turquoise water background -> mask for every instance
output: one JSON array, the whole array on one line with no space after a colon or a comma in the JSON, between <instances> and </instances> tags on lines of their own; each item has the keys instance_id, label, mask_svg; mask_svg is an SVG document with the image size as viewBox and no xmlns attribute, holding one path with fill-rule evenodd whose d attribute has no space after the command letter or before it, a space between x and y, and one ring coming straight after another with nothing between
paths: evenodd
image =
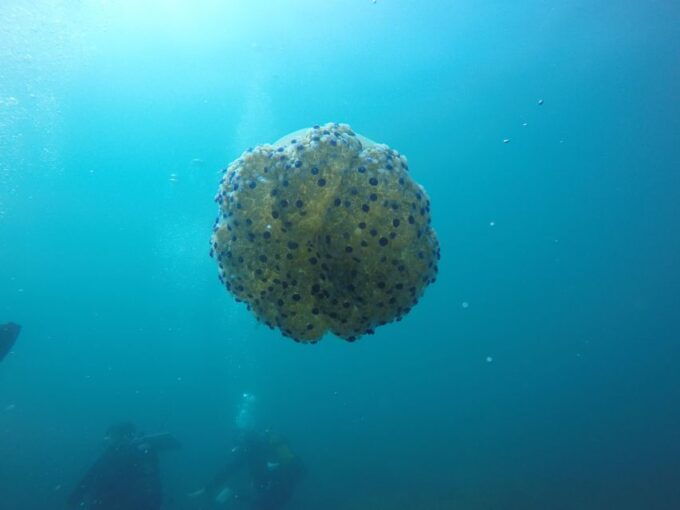
<instances>
[{"instance_id":1,"label":"turquoise water background","mask_svg":"<svg viewBox=\"0 0 680 510\"><path fill-rule=\"evenodd\" d=\"M234 437L233 422L241 392L257 395L257 420L283 433L310 470L290 509L680 509L680 337L680 8L675 1L590 0L458 1L376 0L107 1L3 0L0 6L0 322L18 321L24 329L12 353L0 365L0 508L10 510L63 509L67 493L101 450L104 430L113 421L133 420L146 431L172 431L184 447L162 459L167 510L194 509L186 494L200 487L220 467ZM273 141L293 130L329 121L348 122L357 132L406 154L414 178L428 190L442 254L439 278L407 317L352 345L330 336L315 346L298 345L261 325L218 283L216 263L207 256L220 170L250 146Z\"/></svg>"}]
</instances>

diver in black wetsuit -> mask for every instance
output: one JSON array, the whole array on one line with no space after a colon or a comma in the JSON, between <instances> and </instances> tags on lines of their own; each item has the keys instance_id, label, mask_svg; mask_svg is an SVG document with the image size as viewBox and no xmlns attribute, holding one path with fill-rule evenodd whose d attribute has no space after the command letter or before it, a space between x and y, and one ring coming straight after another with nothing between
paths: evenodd
<instances>
[{"instance_id":1,"label":"diver in black wetsuit","mask_svg":"<svg viewBox=\"0 0 680 510\"><path fill-rule=\"evenodd\" d=\"M160 478L158 453L163 450L179 447L175 439L166 434L143 437L137 434L133 423L122 423L109 428L107 436L111 443L102 455L89 470L68 498L69 507L97 510L160 510L162 502L162 494Z\"/></svg>"},{"instance_id":2,"label":"diver in black wetsuit","mask_svg":"<svg viewBox=\"0 0 680 510\"><path fill-rule=\"evenodd\" d=\"M291 498L296 487L304 475L304 468L299 458L294 455L286 443L278 436L267 431L263 432L247 431L241 438L238 443L232 450L226 464L216 475L205 488L206 495L215 502L218 509L220 503L225 504L228 508L235 505L229 499L239 500L240 508L251 510L274 510L284 508Z\"/></svg>"},{"instance_id":3,"label":"diver in black wetsuit","mask_svg":"<svg viewBox=\"0 0 680 510\"><path fill-rule=\"evenodd\" d=\"M12 348L21 330L21 326L12 322L0 325L0 361L2 361Z\"/></svg>"},{"instance_id":4,"label":"diver in black wetsuit","mask_svg":"<svg viewBox=\"0 0 680 510\"><path fill-rule=\"evenodd\" d=\"M282 437L268 430L260 431L252 427L251 409L254 396L244 393L241 408L237 417L237 441L224 466L204 488L192 494L193 497L202 496L207 508L231 510L279 510L286 506L305 473L304 466Z\"/></svg>"}]
</instances>

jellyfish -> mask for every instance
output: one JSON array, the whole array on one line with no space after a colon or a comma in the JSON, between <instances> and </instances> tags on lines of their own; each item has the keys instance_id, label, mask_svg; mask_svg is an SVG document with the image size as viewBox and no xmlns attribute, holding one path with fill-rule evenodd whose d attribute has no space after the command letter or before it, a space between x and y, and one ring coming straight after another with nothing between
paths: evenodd
<instances>
[{"instance_id":1,"label":"jellyfish","mask_svg":"<svg viewBox=\"0 0 680 510\"><path fill-rule=\"evenodd\" d=\"M356 133L346 124L330 123L292 133L274 143L248 149L225 169L215 200L219 209L212 233L210 254L217 262L220 281L238 302L244 302L258 320L298 342L315 343L328 332L351 342L385 324L402 319L418 302L427 286L436 280L440 255L439 243L431 224L431 203L423 188L411 178L406 158L386 145L376 143Z\"/></svg>"}]
</instances>

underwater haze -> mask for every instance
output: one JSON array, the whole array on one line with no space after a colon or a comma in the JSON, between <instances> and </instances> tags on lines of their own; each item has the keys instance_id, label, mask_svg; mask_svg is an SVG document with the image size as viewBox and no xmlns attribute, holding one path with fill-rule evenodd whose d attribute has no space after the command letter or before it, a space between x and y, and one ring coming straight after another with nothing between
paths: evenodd
<instances>
[{"instance_id":1,"label":"underwater haze","mask_svg":"<svg viewBox=\"0 0 680 510\"><path fill-rule=\"evenodd\" d=\"M104 437L110 424L130 420L146 433L170 432L182 445L159 459L165 510L203 509L189 494L200 488L223 466L237 434L235 420L244 393L255 395L254 421L281 434L307 470L286 508L291 510L584 509L677 509L680 505L680 4L670 0L432 0L165 0L1 0L0 5L0 323L20 323L21 335L0 365L0 509L5 510L66 510L68 495L106 447ZM329 122L347 123L358 133L406 155L412 178L426 188L441 252L438 278L408 315L351 344L329 334L316 345L298 344L261 324L218 280L218 265L208 256L221 171L250 147L272 142L293 131Z\"/></svg>"}]
</instances>

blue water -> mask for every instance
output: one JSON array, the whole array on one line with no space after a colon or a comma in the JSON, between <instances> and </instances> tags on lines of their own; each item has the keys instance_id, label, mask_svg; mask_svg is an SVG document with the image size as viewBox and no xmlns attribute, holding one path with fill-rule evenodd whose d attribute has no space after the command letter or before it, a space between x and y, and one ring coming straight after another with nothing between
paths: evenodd
<instances>
[{"instance_id":1,"label":"blue water","mask_svg":"<svg viewBox=\"0 0 680 510\"><path fill-rule=\"evenodd\" d=\"M283 433L309 470L288 508L336 510L387 509L680 509L680 346L680 7L672 1L528 0L521 2L447 0L135 1L3 0L0 6L0 322L17 321L24 329L12 352L0 365L0 509L64 510L66 495L102 450L104 432L110 423L130 419L147 432L170 431L183 446L160 459L166 510L196 508L186 494L202 486L221 466L234 439L234 416L243 391L257 395L258 421ZM304 127L331 121L346 122L364 136L390 145L408 157L412 176L428 190L442 254L439 278L405 319L351 345L329 335L317 345L298 345L261 325L221 287L208 249L220 170L247 148Z\"/></svg>"}]
</instances>

